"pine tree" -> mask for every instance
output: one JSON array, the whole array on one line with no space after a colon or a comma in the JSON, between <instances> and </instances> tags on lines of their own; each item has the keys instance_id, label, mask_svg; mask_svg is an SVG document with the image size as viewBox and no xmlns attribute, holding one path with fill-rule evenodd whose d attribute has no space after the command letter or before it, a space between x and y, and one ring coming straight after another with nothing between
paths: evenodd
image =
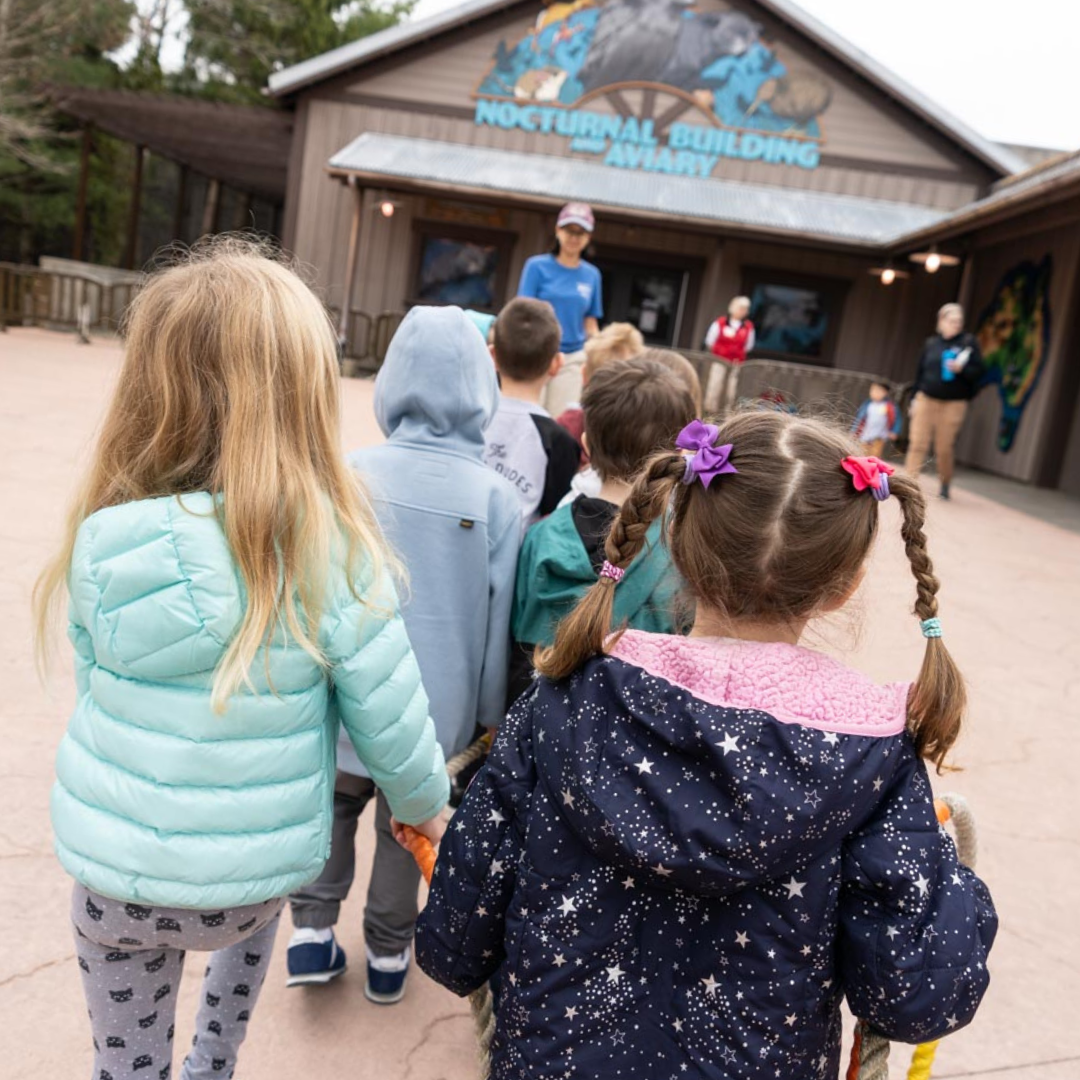
<instances>
[{"instance_id":1,"label":"pine tree","mask_svg":"<svg viewBox=\"0 0 1080 1080\"><path fill-rule=\"evenodd\" d=\"M239 103L266 103L263 91L270 73L396 24L411 12L416 0L346 0L184 0L189 14L185 69L180 81L185 90Z\"/></svg>"}]
</instances>

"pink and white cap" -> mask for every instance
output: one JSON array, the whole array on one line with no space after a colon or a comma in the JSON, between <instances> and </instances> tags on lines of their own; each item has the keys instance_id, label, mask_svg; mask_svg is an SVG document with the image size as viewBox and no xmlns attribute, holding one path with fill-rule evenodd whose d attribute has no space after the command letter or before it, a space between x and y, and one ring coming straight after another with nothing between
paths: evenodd
<instances>
[{"instance_id":1,"label":"pink and white cap","mask_svg":"<svg viewBox=\"0 0 1080 1080\"><path fill-rule=\"evenodd\" d=\"M560 210L557 222L557 227L562 228L569 225L576 225L590 233L594 231L595 221L593 213L589 205L579 202L572 202L567 204Z\"/></svg>"}]
</instances>

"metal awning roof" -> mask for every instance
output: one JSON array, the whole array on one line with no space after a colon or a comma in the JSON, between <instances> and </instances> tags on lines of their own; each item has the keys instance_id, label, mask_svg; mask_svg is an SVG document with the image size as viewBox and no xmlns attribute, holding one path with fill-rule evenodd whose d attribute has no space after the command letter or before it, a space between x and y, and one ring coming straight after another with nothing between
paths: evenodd
<instances>
[{"instance_id":1,"label":"metal awning roof","mask_svg":"<svg viewBox=\"0 0 1080 1080\"><path fill-rule=\"evenodd\" d=\"M137 92L62 87L50 92L58 111L94 125L100 129L239 190L249 192L278 205L284 201L293 122L292 114L276 108L226 104L170 95Z\"/></svg>"},{"instance_id":2,"label":"metal awning roof","mask_svg":"<svg viewBox=\"0 0 1080 1080\"><path fill-rule=\"evenodd\" d=\"M1062 199L1080 199L1080 151L1055 156L1014 177L1000 181L990 194L949 213L933 224L900 239L907 245L947 239L968 233L979 227L1040 208Z\"/></svg>"},{"instance_id":3,"label":"metal awning roof","mask_svg":"<svg viewBox=\"0 0 1080 1080\"><path fill-rule=\"evenodd\" d=\"M333 175L354 175L365 182L477 194L495 194L535 205L557 206L569 200L584 200L602 211L666 217L700 225L723 225L730 231L829 241L844 245L880 248L907 233L925 228L946 216L947 211L930 207L718 179L695 179L652 172L624 170L574 158L557 157L366 132L334 155L327 166Z\"/></svg>"},{"instance_id":4,"label":"metal awning roof","mask_svg":"<svg viewBox=\"0 0 1080 1080\"><path fill-rule=\"evenodd\" d=\"M911 85L790 0L757 0L762 6L861 77L896 100L901 105L1002 176L1022 171L1026 163L1008 148L988 140ZM413 45L516 6L522 0L468 0L423 19L401 23L269 75L268 90L272 96L285 96Z\"/></svg>"}]
</instances>

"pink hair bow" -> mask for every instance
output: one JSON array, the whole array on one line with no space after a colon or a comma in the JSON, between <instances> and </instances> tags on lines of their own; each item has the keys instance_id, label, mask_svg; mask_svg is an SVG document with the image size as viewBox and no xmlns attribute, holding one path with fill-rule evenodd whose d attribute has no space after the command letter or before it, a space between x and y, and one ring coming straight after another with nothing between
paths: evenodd
<instances>
[{"instance_id":1,"label":"pink hair bow","mask_svg":"<svg viewBox=\"0 0 1080 1080\"><path fill-rule=\"evenodd\" d=\"M876 500L883 501L889 497L888 476L895 473L895 467L874 456L857 457L849 456L841 461L842 468L851 475L855 489L859 492L870 489Z\"/></svg>"},{"instance_id":2,"label":"pink hair bow","mask_svg":"<svg viewBox=\"0 0 1080 1080\"><path fill-rule=\"evenodd\" d=\"M713 445L719 433L718 427L695 419L681 430L676 440L676 446L681 450L694 452L687 460L683 483L690 484L698 477L706 489L717 475L734 473L738 471L729 461L734 444Z\"/></svg>"}]
</instances>

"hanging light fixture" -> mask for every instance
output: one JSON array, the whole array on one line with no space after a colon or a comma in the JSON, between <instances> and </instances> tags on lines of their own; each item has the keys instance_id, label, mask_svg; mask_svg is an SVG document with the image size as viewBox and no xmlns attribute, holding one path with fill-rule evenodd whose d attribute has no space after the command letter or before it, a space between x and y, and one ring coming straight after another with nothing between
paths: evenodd
<instances>
[{"instance_id":1,"label":"hanging light fixture","mask_svg":"<svg viewBox=\"0 0 1080 1080\"><path fill-rule=\"evenodd\" d=\"M882 285L887 287L891 285L896 281L908 278L910 275L907 271L899 270L894 267L890 259L884 266L871 268L868 272L879 279Z\"/></svg>"},{"instance_id":2,"label":"hanging light fixture","mask_svg":"<svg viewBox=\"0 0 1080 1080\"><path fill-rule=\"evenodd\" d=\"M912 253L909 257L910 261L923 265L927 272L933 274L943 267L950 267L958 265L961 261L959 257L939 252L934 245L928 251Z\"/></svg>"},{"instance_id":3,"label":"hanging light fixture","mask_svg":"<svg viewBox=\"0 0 1080 1080\"><path fill-rule=\"evenodd\" d=\"M392 200L386 199L380 203L379 208L381 214L386 218L392 218L396 209L396 205Z\"/></svg>"}]
</instances>

